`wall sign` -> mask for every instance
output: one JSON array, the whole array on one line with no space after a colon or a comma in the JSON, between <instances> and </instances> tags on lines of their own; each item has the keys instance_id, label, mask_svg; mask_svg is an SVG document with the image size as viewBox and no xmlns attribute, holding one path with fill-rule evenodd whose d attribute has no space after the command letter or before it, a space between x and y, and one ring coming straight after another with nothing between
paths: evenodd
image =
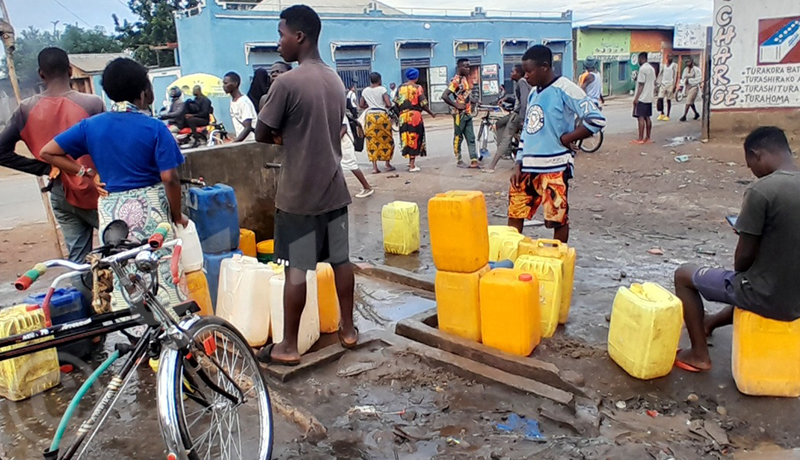
<instances>
[{"instance_id":1,"label":"wall sign","mask_svg":"<svg viewBox=\"0 0 800 460\"><path fill-rule=\"evenodd\" d=\"M704 49L706 42L706 26L699 24L676 24L674 29L673 48L678 49Z\"/></svg>"},{"instance_id":2,"label":"wall sign","mask_svg":"<svg viewBox=\"0 0 800 460\"><path fill-rule=\"evenodd\" d=\"M712 40L712 71L710 76L712 109L743 109L800 107L800 3L793 1L780 2L782 6L780 12L766 7L762 3L745 0L715 0L713 35Z\"/></svg>"}]
</instances>

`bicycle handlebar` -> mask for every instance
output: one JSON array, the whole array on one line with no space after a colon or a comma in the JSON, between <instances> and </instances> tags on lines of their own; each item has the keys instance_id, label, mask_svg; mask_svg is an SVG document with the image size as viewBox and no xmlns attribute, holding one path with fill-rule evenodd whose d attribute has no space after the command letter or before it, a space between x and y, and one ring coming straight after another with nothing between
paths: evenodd
<instances>
[{"instance_id":1,"label":"bicycle handlebar","mask_svg":"<svg viewBox=\"0 0 800 460\"><path fill-rule=\"evenodd\" d=\"M149 246L153 249L159 249L161 248L168 233L171 231L172 227L168 223L162 222L158 226L154 233L148 240Z\"/></svg>"},{"instance_id":2,"label":"bicycle handlebar","mask_svg":"<svg viewBox=\"0 0 800 460\"><path fill-rule=\"evenodd\" d=\"M34 282L40 277L46 273L47 269L47 265L42 263L38 263L32 269L28 271L17 279L14 284L15 288L19 291L23 291L28 289L31 285Z\"/></svg>"},{"instance_id":3,"label":"bicycle handlebar","mask_svg":"<svg viewBox=\"0 0 800 460\"><path fill-rule=\"evenodd\" d=\"M55 259L38 264L19 278L14 284L16 289L20 291L26 290L51 267L61 267L70 269L72 271L58 277L54 283L63 277L88 272L91 268L91 264L78 264L65 260ZM173 259L171 262L171 270L174 280L179 278L179 265L180 255L182 251L182 239L176 238L155 248L148 242L142 245L102 259L101 262L110 263L133 258L138 254L144 251L152 251L158 249L174 248L173 253Z\"/></svg>"}]
</instances>

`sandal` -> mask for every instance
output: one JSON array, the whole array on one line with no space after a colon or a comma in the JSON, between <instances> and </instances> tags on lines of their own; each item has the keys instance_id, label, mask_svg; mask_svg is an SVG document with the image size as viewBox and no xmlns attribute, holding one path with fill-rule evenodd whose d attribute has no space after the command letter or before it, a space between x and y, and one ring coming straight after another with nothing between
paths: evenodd
<instances>
[{"instance_id":1,"label":"sandal","mask_svg":"<svg viewBox=\"0 0 800 460\"><path fill-rule=\"evenodd\" d=\"M698 373L702 372L702 369L696 367L688 363L678 360L677 355L679 353L683 350L679 349L676 353L676 358L674 364L674 366L685 371L693 373Z\"/></svg>"},{"instance_id":2,"label":"sandal","mask_svg":"<svg viewBox=\"0 0 800 460\"><path fill-rule=\"evenodd\" d=\"M356 348L358 345L358 337L360 337L360 335L358 327L354 327L355 331L356 331L357 337L356 341L348 344L343 339L340 334L339 337L340 345L344 348L350 350Z\"/></svg>"},{"instance_id":3,"label":"sandal","mask_svg":"<svg viewBox=\"0 0 800 460\"><path fill-rule=\"evenodd\" d=\"M356 198L366 198L374 194L374 190L372 189L367 190L363 188L360 192L355 195Z\"/></svg>"},{"instance_id":4,"label":"sandal","mask_svg":"<svg viewBox=\"0 0 800 460\"><path fill-rule=\"evenodd\" d=\"M272 357L271 353L276 344L272 343L259 350L256 354L256 359L260 362L266 364L275 364L287 366L297 366L302 362L299 360L288 360L290 361L279 360Z\"/></svg>"}]
</instances>

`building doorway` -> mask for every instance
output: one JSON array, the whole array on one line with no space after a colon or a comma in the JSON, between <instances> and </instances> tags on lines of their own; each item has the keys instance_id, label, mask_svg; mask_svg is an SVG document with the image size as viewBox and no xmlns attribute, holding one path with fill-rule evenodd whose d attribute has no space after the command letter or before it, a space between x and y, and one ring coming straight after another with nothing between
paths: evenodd
<instances>
[{"instance_id":1,"label":"building doorway","mask_svg":"<svg viewBox=\"0 0 800 460\"><path fill-rule=\"evenodd\" d=\"M405 76L405 70L412 68L416 68L419 72L418 84L422 87L425 92L426 97L430 100L431 95L429 81L430 58L418 58L416 59L401 59L401 75L400 80L403 84L406 81Z\"/></svg>"}]
</instances>

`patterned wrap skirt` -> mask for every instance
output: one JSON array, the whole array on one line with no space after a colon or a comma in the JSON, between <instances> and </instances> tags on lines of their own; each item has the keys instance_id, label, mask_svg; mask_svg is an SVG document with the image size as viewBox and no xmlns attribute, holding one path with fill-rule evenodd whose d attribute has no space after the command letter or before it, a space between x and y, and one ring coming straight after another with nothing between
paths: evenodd
<instances>
[{"instance_id":1,"label":"patterned wrap skirt","mask_svg":"<svg viewBox=\"0 0 800 460\"><path fill-rule=\"evenodd\" d=\"M388 161L393 158L394 150L394 138L391 123L391 119L388 113L384 111L373 110L366 113L364 130L366 139L367 150L369 161L373 162L382 161Z\"/></svg>"},{"instance_id":2,"label":"patterned wrap skirt","mask_svg":"<svg viewBox=\"0 0 800 460\"><path fill-rule=\"evenodd\" d=\"M160 223L164 222L171 223L170 207L167 197L165 188L163 184L158 184L153 186L121 192L110 193L107 197L99 197L98 208L100 236L106 227L114 220L123 220L129 225L129 239L136 241L150 238ZM158 269L158 297L164 306L169 305L173 306L186 300L185 287L174 285L170 269L170 258L165 258L160 263ZM115 275L111 306L112 311L116 311L129 308L122 294L119 280ZM169 241L175 238L174 230L170 230L164 242ZM171 254L172 250L168 249L156 252L162 257Z\"/></svg>"}]
</instances>

